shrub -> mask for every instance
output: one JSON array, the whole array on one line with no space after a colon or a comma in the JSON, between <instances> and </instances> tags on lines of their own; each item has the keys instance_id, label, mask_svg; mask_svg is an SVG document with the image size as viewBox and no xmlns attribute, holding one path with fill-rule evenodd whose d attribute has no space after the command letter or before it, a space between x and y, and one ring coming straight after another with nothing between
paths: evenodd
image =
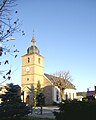
<instances>
[{"instance_id":1,"label":"shrub","mask_svg":"<svg viewBox=\"0 0 96 120\"><path fill-rule=\"evenodd\" d=\"M83 120L96 120L96 102L94 101L95 102L90 102L86 101L88 102L84 101L83 102L79 101L65 101L65 102L60 104L59 107L60 112L55 112L54 115L56 116L56 120L78 120L76 119L80 120L78 119Z\"/></svg>"},{"instance_id":2,"label":"shrub","mask_svg":"<svg viewBox=\"0 0 96 120\"><path fill-rule=\"evenodd\" d=\"M21 101L21 98L19 94L18 95L19 91L18 90L19 86L11 84L8 84L6 87L6 91L4 95L3 93L0 97L2 101L0 108L0 119L3 118L1 119L6 119L18 117L22 117L28 115L29 111L29 109L26 105L26 104Z\"/></svg>"}]
</instances>

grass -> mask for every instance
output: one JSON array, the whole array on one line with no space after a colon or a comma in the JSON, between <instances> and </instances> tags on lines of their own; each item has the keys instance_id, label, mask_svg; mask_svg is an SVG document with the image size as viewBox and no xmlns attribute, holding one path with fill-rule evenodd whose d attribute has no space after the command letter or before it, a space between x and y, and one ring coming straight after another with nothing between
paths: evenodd
<instances>
[{"instance_id":1,"label":"grass","mask_svg":"<svg viewBox=\"0 0 96 120\"><path fill-rule=\"evenodd\" d=\"M12 119L14 118L10 119L6 118L4 119L0 119L1 120L54 120L56 119L44 118L32 117L26 116L28 117L18 118Z\"/></svg>"},{"instance_id":2,"label":"grass","mask_svg":"<svg viewBox=\"0 0 96 120\"><path fill-rule=\"evenodd\" d=\"M21 120L56 120L54 119L48 118L44 118L32 117L27 117Z\"/></svg>"}]
</instances>

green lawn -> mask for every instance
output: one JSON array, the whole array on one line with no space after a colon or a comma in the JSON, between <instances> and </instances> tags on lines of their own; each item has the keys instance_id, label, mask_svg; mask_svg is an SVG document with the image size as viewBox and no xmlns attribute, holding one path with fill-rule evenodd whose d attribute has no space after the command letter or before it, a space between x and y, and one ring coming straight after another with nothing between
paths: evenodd
<instances>
[{"instance_id":1,"label":"green lawn","mask_svg":"<svg viewBox=\"0 0 96 120\"><path fill-rule=\"evenodd\" d=\"M32 117L28 117L23 120L54 120L56 119L44 118L40 118Z\"/></svg>"},{"instance_id":2,"label":"green lawn","mask_svg":"<svg viewBox=\"0 0 96 120\"><path fill-rule=\"evenodd\" d=\"M47 118L43 118L31 117L25 117L23 118L19 118L15 119L17 118L13 119L14 118L10 119L6 118L4 119L0 119L1 120L56 120L54 119Z\"/></svg>"}]
</instances>

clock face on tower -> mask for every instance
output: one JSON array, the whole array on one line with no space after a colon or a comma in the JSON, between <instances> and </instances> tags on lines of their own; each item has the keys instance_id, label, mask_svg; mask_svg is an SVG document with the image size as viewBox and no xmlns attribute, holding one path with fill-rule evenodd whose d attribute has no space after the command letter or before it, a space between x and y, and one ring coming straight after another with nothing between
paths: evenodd
<instances>
[{"instance_id":1,"label":"clock face on tower","mask_svg":"<svg viewBox=\"0 0 96 120\"><path fill-rule=\"evenodd\" d=\"M26 72L29 72L30 70L30 68L28 67L26 67Z\"/></svg>"}]
</instances>

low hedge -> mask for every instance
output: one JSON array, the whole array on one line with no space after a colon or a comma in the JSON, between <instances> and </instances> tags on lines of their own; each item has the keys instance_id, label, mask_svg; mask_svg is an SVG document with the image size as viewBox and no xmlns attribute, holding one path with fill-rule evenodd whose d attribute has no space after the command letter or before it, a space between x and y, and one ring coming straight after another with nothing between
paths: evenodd
<instances>
[{"instance_id":1,"label":"low hedge","mask_svg":"<svg viewBox=\"0 0 96 120\"><path fill-rule=\"evenodd\" d=\"M88 102L84 101L82 102L80 101L65 101L65 102L60 104L59 107L60 112L54 112L54 114L56 118L56 120L96 120L96 102L94 101L95 102L90 102L86 101Z\"/></svg>"}]
</instances>

